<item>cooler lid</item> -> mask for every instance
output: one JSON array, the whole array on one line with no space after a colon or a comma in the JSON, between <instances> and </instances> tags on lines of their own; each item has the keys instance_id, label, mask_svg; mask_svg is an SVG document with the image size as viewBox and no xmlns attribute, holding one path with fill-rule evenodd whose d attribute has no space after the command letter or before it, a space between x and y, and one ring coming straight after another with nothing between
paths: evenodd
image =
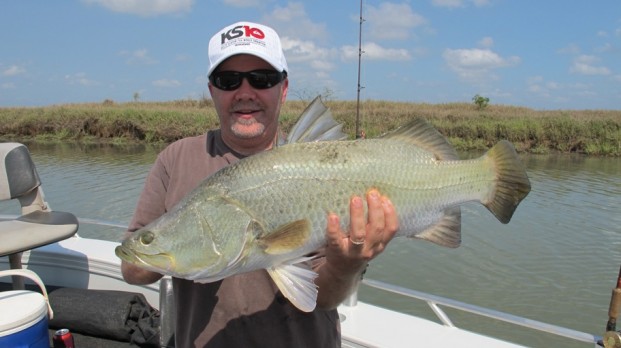
<instances>
[{"instance_id":1,"label":"cooler lid","mask_svg":"<svg viewBox=\"0 0 621 348\"><path fill-rule=\"evenodd\" d=\"M6 291L0 292L0 333L5 332L30 323L35 323L48 314L47 313L48 309L43 296L39 293L31 291L21 290L15 290L13 291Z\"/></svg>"}]
</instances>

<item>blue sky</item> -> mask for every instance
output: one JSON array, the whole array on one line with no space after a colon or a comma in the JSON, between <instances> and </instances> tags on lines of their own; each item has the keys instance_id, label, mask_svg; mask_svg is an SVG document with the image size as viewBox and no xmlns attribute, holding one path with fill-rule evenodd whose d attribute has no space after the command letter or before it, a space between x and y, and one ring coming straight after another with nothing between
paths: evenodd
<instances>
[{"instance_id":1,"label":"blue sky","mask_svg":"<svg viewBox=\"0 0 621 348\"><path fill-rule=\"evenodd\" d=\"M178 99L199 99L208 94L206 74L208 40L217 30L240 19L269 24L280 33L290 69L290 99L307 98L327 91L331 99L355 100L357 88L359 1L324 0L301 2L273 0L32 0L28 1L8 0L0 4L0 106L34 106L66 103L99 102L109 99L119 102L131 101L137 91L141 101L162 101ZM451 0L387 1L365 0L363 4L362 48L361 99L434 103L469 102L476 93L490 98L491 103L523 106L539 109L621 109L621 0Z\"/></svg>"}]
</instances>

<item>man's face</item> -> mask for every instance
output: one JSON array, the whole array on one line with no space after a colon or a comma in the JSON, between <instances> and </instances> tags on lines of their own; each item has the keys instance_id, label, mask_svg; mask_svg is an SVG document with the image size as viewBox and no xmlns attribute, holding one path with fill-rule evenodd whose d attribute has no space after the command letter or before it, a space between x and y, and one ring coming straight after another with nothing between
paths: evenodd
<instances>
[{"instance_id":1,"label":"man's face","mask_svg":"<svg viewBox=\"0 0 621 348\"><path fill-rule=\"evenodd\" d=\"M246 149L255 148L262 150L272 146L278 130L278 118L281 105L285 101L289 83L287 79L273 87L265 89L257 89L251 86L244 77L240 87L234 90L228 91L221 90L215 87L210 83L209 88L219 119L223 140L237 151L241 147ZM275 70L270 64L255 56L243 54L230 57L219 65L216 71L229 71L246 72L261 69Z\"/></svg>"}]
</instances>

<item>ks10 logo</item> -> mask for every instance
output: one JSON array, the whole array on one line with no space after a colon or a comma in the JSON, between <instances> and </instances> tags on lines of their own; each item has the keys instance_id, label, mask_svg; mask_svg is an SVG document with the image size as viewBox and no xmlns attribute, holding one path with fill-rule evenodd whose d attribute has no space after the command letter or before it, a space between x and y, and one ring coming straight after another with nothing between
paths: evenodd
<instances>
[{"instance_id":1,"label":"ks10 logo","mask_svg":"<svg viewBox=\"0 0 621 348\"><path fill-rule=\"evenodd\" d=\"M244 36L245 37L252 37L258 39L265 39L265 34L258 28L253 28L249 26L238 26L233 28L228 31L221 34L221 43L223 44L227 41Z\"/></svg>"}]
</instances>

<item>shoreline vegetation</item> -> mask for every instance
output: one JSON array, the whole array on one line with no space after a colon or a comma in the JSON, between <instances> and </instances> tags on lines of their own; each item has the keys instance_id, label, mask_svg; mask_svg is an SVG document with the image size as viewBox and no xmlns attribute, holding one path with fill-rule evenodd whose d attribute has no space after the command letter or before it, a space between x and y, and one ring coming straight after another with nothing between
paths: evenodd
<instances>
[{"instance_id":1,"label":"shoreline vegetation","mask_svg":"<svg viewBox=\"0 0 621 348\"><path fill-rule=\"evenodd\" d=\"M506 139L514 144L518 152L539 154L552 153L575 153L593 156L621 157L621 110L548 110L542 111L521 107L498 105L487 105L483 109L474 104L462 103L432 104L367 100L360 103L360 127L370 139L405 124L414 117L422 117L430 122L460 151L478 151L488 149L501 139ZM0 141L42 142L111 143L120 145L132 143L165 144L187 136L198 135L219 125L211 99L197 100L181 100L165 102L135 102L117 103L107 99L101 103L68 104L39 107L10 107L0 108ZM324 101L337 121L344 123L343 130L353 139L355 135L356 101ZM281 109L281 124L284 131L288 131L309 102L298 100L289 100Z\"/></svg>"}]
</instances>

